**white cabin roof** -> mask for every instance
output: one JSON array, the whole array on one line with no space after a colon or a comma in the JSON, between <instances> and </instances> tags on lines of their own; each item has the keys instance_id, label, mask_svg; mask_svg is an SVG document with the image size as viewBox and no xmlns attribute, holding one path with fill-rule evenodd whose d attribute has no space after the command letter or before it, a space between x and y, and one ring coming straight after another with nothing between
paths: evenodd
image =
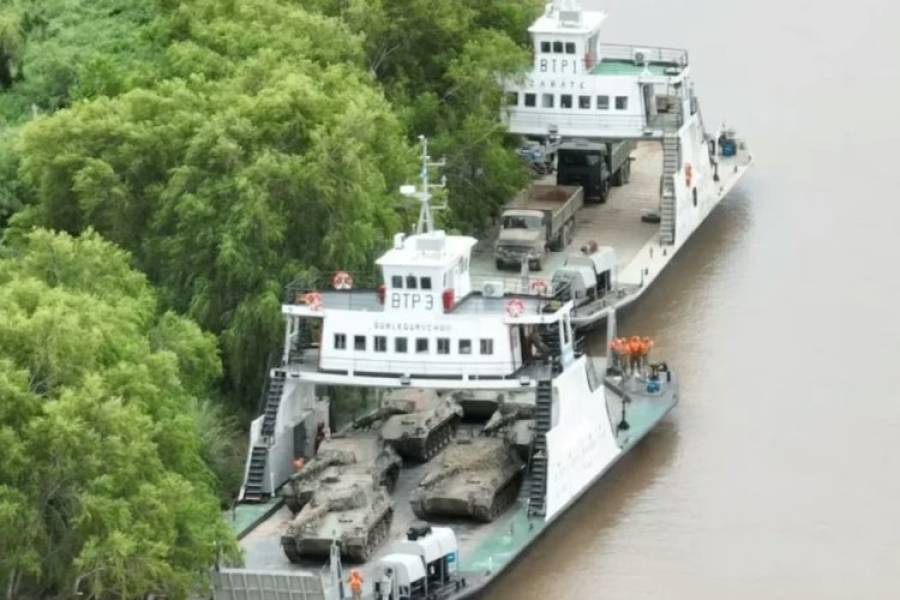
<instances>
[{"instance_id":1,"label":"white cabin roof","mask_svg":"<svg viewBox=\"0 0 900 600\"><path fill-rule=\"evenodd\" d=\"M579 11L580 17L578 22L564 22L560 17L560 11L552 11L548 10L531 25L528 30L530 34L565 34L588 35L598 30L607 17L607 13L603 11L589 11L583 10Z\"/></svg>"},{"instance_id":2,"label":"white cabin roof","mask_svg":"<svg viewBox=\"0 0 900 600\"><path fill-rule=\"evenodd\" d=\"M404 238L390 250L376 260L376 264L382 267L449 267L460 258L468 256L472 247L478 242L475 238L467 236L446 235L444 231L437 230L425 233L412 235Z\"/></svg>"}]
</instances>

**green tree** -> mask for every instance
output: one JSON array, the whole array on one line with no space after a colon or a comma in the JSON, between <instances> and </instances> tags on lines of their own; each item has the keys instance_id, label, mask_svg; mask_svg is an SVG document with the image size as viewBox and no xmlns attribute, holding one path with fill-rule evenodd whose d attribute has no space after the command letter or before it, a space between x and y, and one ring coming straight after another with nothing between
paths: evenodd
<instances>
[{"instance_id":1,"label":"green tree","mask_svg":"<svg viewBox=\"0 0 900 600\"><path fill-rule=\"evenodd\" d=\"M150 591L181 599L199 589L219 547L229 554L236 552L233 537L221 516L215 493L215 476L206 464L196 407L219 373L213 339L194 325L169 313L158 317L156 297L143 276L130 268L129 256L88 230L79 239L38 230L15 238L0 262L0 444L4 448L0 471L0 584L10 598L70 598L82 591L95 598L141 598Z\"/></svg>"},{"instance_id":2,"label":"green tree","mask_svg":"<svg viewBox=\"0 0 900 600\"><path fill-rule=\"evenodd\" d=\"M366 269L397 226L394 208L397 187L413 172L414 159L399 121L364 69L359 39L337 20L268 0L229 3L195 2L187 10L189 36L170 47L170 63L177 78L110 98L100 98L28 124L23 137L20 175L37 200L13 220L21 232L36 224L76 233L89 226L134 254L138 265L160 287L166 304L220 335L229 394L255 410L265 358L277 344L282 327L279 311L282 286L313 265L325 271Z\"/></svg>"},{"instance_id":3,"label":"green tree","mask_svg":"<svg viewBox=\"0 0 900 600\"><path fill-rule=\"evenodd\" d=\"M447 0L440 2L425 0L309 0L309 5L329 15L338 16L363 38L368 68L382 85L410 134L424 134L433 138L433 151L448 156L449 196L452 210L447 225L475 234L481 233L499 207L527 182L527 174L513 152L518 140L506 134L500 122L501 78L522 71L530 61L527 28L543 7L543 2L535 0L500 0L489 2L473 0Z\"/></svg>"}]
</instances>

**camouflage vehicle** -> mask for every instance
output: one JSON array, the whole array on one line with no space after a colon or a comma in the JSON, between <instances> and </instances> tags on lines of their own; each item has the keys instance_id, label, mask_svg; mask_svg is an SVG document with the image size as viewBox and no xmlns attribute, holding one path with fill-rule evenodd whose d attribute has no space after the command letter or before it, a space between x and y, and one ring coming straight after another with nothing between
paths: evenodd
<instances>
[{"instance_id":1,"label":"camouflage vehicle","mask_svg":"<svg viewBox=\"0 0 900 600\"><path fill-rule=\"evenodd\" d=\"M465 420L484 420L488 419L505 404L510 403L514 404L533 403L534 391L520 391L468 390L453 391L451 395L463 409Z\"/></svg>"},{"instance_id":2,"label":"camouflage vehicle","mask_svg":"<svg viewBox=\"0 0 900 600\"><path fill-rule=\"evenodd\" d=\"M523 460L527 460L530 451L533 438L534 418L534 403L508 402L500 405L485 425L482 431L485 435L503 434L509 442Z\"/></svg>"},{"instance_id":3,"label":"camouflage vehicle","mask_svg":"<svg viewBox=\"0 0 900 600\"><path fill-rule=\"evenodd\" d=\"M328 486L324 481L345 478L357 478L363 481L367 478L374 486L384 486L388 493L392 492L396 484L402 461L392 447L385 445L377 432L359 432L351 436L337 435L322 442L316 456L303 466L282 489L281 493L287 505L293 513L298 513L311 498L316 490Z\"/></svg>"},{"instance_id":4,"label":"camouflage vehicle","mask_svg":"<svg viewBox=\"0 0 900 600\"><path fill-rule=\"evenodd\" d=\"M388 536L393 515L393 505L388 493L383 486L374 485L368 476L343 477L336 475L328 475L321 479L321 486L288 526L281 539L282 547L290 561L296 563L305 558L328 557L333 540L337 540L342 556L352 561L365 562Z\"/></svg>"},{"instance_id":5,"label":"camouflage vehicle","mask_svg":"<svg viewBox=\"0 0 900 600\"><path fill-rule=\"evenodd\" d=\"M413 511L421 520L436 516L465 516L484 522L492 521L514 502L518 495L522 480L524 464L505 436L461 438L454 441L445 452L440 465L425 476L411 493L410 500Z\"/></svg>"},{"instance_id":6,"label":"camouflage vehicle","mask_svg":"<svg viewBox=\"0 0 900 600\"><path fill-rule=\"evenodd\" d=\"M354 422L354 428L368 427L381 420L381 437L405 458L422 462L429 460L448 444L453 437L463 413L462 408L451 396L442 396L433 390L415 389L391 390L382 400L380 408Z\"/></svg>"}]
</instances>

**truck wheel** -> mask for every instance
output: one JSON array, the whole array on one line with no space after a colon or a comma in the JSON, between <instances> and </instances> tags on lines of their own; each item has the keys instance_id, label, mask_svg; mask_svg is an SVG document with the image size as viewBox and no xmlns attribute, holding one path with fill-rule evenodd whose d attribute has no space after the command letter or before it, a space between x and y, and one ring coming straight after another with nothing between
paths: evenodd
<instances>
[{"instance_id":1,"label":"truck wheel","mask_svg":"<svg viewBox=\"0 0 900 600\"><path fill-rule=\"evenodd\" d=\"M611 178L611 185L618 187L623 185L623 176L624 164L615 172Z\"/></svg>"},{"instance_id":2,"label":"truck wheel","mask_svg":"<svg viewBox=\"0 0 900 600\"><path fill-rule=\"evenodd\" d=\"M609 180L605 180L607 181L602 182L600 187L599 202L604 204L607 200L609 195L610 189L610 184Z\"/></svg>"},{"instance_id":3,"label":"truck wheel","mask_svg":"<svg viewBox=\"0 0 900 600\"><path fill-rule=\"evenodd\" d=\"M529 269L536 272L541 271L542 267L542 261L540 259L536 260L530 261L529 265Z\"/></svg>"}]
</instances>

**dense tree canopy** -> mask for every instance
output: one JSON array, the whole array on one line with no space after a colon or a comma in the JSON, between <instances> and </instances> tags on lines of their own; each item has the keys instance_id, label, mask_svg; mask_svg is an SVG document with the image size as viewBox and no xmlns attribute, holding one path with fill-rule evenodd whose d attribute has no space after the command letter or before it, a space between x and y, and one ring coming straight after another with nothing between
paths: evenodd
<instances>
[{"instance_id":1,"label":"dense tree canopy","mask_svg":"<svg viewBox=\"0 0 900 600\"><path fill-rule=\"evenodd\" d=\"M261 369L281 330L278 309L281 287L295 276L311 269L366 269L400 223L396 216L396 187L415 172L415 156L408 140L419 132L433 136L434 153L447 155L452 210L447 225L476 233L525 180L500 124L498 74L519 68L528 55L511 37L521 33L533 12L520 2L403 2L297 3L275 0L195 1L182 4L162 3L153 32L169 41L164 60L154 61L161 81L110 97L100 97L29 124L19 145L17 180L33 197L32 205L16 217L17 227L47 226L75 233L89 226L134 253L137 263L160 288L165 302L220 335L230 395L249 407L255 406Z\"/></svg>"},{"instance_id":2,"label":"dense tree canopy","mask_svg":"<svg viewBox=\"0 0 900 600\"><path fill-rule=\"evenodd\" d=\"M81 588L100 598L132 598L152 590L181 598L200 581L218 543L230 550L215 501L236 492L242 455L232 444L234 406L255 410L263 366L280 335L279 305L283 286L301 273L369 269L373 258L410 215L398 210L396 188L417 173L415 136L428 135L434 157L446 156L451 210L440 214L445 226L477 235L527 178L499 121L500 75L517 72L529 60L525 29L541 7L537 0L10 0L0 3L0 225L7 245L0 249L0 546L0 586L24 597L68 597Z\"/></svg>"},{"instance_id":3,"label":"dense tree canopy","mask_svg":"<svg viewBox=\"0 0 900 600\"><path fill-rule=\"evenodd\" d=\"M214 494L215 477L204 462L195 408L220 372L214 340L192 323L169 312L159 316L156 299L144 276L130 269L128 256L89 231L77 239L38 230L16 240L0 263L0 447L4 448L0 471L0 584L10 597L42 598L71 597L76 588L97 598L140 598L150 590L182 598L199 583L219 548L230 552L234 544Z\"/></svg>"}]
</instances>

